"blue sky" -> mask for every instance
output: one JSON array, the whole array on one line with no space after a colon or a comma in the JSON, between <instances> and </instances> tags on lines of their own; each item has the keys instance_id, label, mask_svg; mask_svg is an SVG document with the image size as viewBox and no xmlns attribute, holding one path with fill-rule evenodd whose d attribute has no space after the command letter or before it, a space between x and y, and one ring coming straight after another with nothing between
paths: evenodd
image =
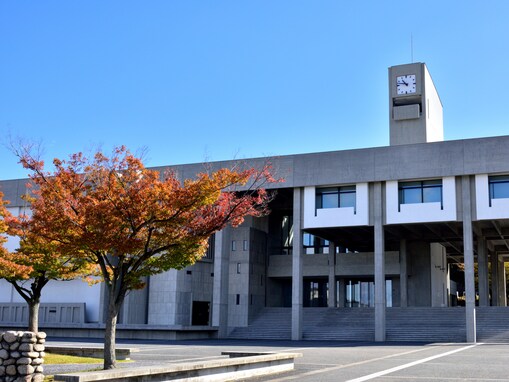
<instances>
[{"instance_id":1,"label":"blue sky","mask_svg":"<svg viewBox=\"0 0 509 382\"><path fill-rule=\"evenodd\" d=\"M146 164L150 166L381 146L389 145L387 67L413 61L426 63L440 95L444 109L445 140L509 134L508 90L509 86L509 1L503 1L265 1L187 1L0 0L0 142L6 143L8 136L43 142L46 161L80 151L89 152L100 146L106 151L122 143L134 151L146 148ZM15 157L2 145L0 149L0 180L26 176Z\"/></svg>"}]
</instances>

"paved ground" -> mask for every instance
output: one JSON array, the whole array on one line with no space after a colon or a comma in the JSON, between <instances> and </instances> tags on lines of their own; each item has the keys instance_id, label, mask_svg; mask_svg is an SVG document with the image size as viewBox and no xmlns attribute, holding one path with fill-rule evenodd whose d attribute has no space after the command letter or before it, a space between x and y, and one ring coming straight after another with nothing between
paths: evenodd
<instances>
[{"instance_id":1,"label":"paved ground","mask_svg":"<svg viewBox=\"0 0 509 382\"><path fill-rule=\"evenodd\" d=\"M139 347L140 352L132 354L133 363L123 365L131 367L136 366L157 365L162 363L212 359L220 356L221 351L232 350L271 351L301 352L304 356L296 360L296 369L292 372L265 378L259 378L254 381L322 381L326 382L353 381L406 381L509 381L509 344L417 344L322 342L306 341L299 342L281 341L257 341L211 340L209 341L180 341L176 342L164 341L119 341L118 347ZM45 365L45 374L55 374L63 371L51 365ZM68 342L64 340L49 339L48 344L73 344L79 341Z\"/></svg>"}]
</instances>

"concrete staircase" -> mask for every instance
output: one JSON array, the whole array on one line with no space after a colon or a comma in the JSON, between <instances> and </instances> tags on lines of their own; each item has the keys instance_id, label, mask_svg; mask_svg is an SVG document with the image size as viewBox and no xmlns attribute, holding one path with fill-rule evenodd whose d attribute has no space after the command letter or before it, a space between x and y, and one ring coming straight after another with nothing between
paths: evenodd
<instances>
[{"instance_id":1,"label":"concrete staircase","mask_svg":"<svg viewBox=\"0 0 509 382\"><path fill-rule=\"evenodd\" d=\"M460 307L444 308L418 307L407 308L387 308L386 313L386 341L417 342L466 342L465 317L465 309ZM303 340L368 341L374 341L374 308L303 308ZM245 339L260 339L287 340L291 339L291 308L265 308L254 318L248 327L235 328L228 338ZM477 342L504 342L509 343L509 308L490 307L484 308L476 307L477 323Z\"/></svg>"},{"instance_id":2,"label":"concrete staircase","mask_svg":"<svg viewBox=\"0 0 509 382\"><path fill-rule=\"evenodd\" d=\"M228 337L234 339L259 339L282 340L287 340L291 339L291 308L264 308L251 322L249 326L245 327L236 327Z\"/></svg>"},{"instance_id":3,"label":"concrete staircase","mask_svg":"<svg viewBox=\"0 0 509 382\"><path fill-rule=\"evenodd\" d=\"M477 342L498 343L509 343L509 308L505 307L477 307L476 310L477 334Z\"/></svg>"},{"instance_id":4,"label":"concrete staircase","mask_svg":"<svg viewBox=\"0 0 509 382\"><path fill-rule=\"evenodd\" d=\"M450 308L414 307L408 307L406 308L388 308L386 311L386 337L387 341L404 341L427 342L466 342L465 317L465 309L457 307Z\"/></svg>"}]
</instances>

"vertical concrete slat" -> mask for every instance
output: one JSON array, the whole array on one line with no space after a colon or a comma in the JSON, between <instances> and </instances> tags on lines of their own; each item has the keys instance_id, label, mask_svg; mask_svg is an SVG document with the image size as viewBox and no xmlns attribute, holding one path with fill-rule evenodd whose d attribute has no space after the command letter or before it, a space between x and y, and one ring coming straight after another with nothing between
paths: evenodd
<instances>
[{"instance_id":1,"label":"vertical concrete slat","mask_svg":"<svg viewBox=\"0 0 509 382\"><path fill-rule=\"evenodd\" d=\"M213 299L212 314L212 325L218 327L218 338L226 338L228 334L228 299L229 269L229 226L215 234L214 263Z\"/></svg>"},{"instance_id":2,"label":"vertical concrete slat","mask_svg":"<svg viewBox=\"0 0 509 382\"><path fill-rule=\"evenodd\" d=\"M405 239L400 240L400 307L408 307L408 276L407 253L407 243Z\"/></svg>"},{"instance_id":3,"label":"vertical concrete slat","mask_svg":"<svg viewBox=\"0 0 509 382\"><path fill-rule=\"evenodd\" d=\"M506 280L506 277L504 261L502 255L498 260L498 281L499 283L498 288L499 306L507 306Z\"/></svg>"},{"instance_id":4,"label":"vertical concrete slat","mask_svg":"<svg viewBox=\"0 0 509 382\"><path fill-rule=\"evenodd\" d=\"M375 292L375 341L382 342L386 340L386 305L385 262L384 240L383 217L383 203L382 186L381 182L376 182L374 185L374 215L374 266L375 270L374 274Z\"/></svg>"},{"instance_id":5,"label":"vertical concrete slat","mask_svg":"<svg viewBox=\"0 0 509 382\"><path fill-rule=\"evenodd\" d=\"M489 282L487 260L487 252L486 241L485 237L479 237L478 240L477 250L478 260L478 269L479 291L479 306L489 306Z\"/></svg>"},{"instance_id":6,"label":"vertical concrete slat","mask_svg":"<svg viewBox=\"0 0 509 382\"><path fill-rule=\"evenodd\" d=\"M475 303L475 283L474 260L473 241L471 196L470 187L470 178L467 174L462 177L462 199L463 221L463 235L464 255L465 277L466 306L465 310L466 318L466 332L467 342L476 343Z\"/></svg>"},{"instance_id":7,"label":"vertical concrete slat","mask_svg":"<svg viewBox=\"0 0 509 382\"><path fill-rule=\"evenodd\" d=\"M492 306L499 306L499 293L498 270L498 255L496 251L492 251L490 255L491 271L491 300Z\"/></svg>"},{"instance_id":8,"label":"vertical concrete slat","mask_svg":"<svg viewBox=\"0 0 509 382\"><path fill-rule=\"evenodd\" d=\"M293 213L293 235L292 258L292 310L291 335L292 340L302 340L303 304L303 256L302 233L302 204L303 200L301 188L294 188Z\"/></svg>"},{"instance_id":9,"label":"vertical concrete slat","mask_svg":"<svg viewBox=\"0 0 509 382\"><path fill-rule=\"evenodd\" d=\"M329 294L328 295L328 307L336 307L336 292L335 269L335 257L336 247L333 242L329 242L328 264L329 266L328 290Z\"/></svg>"}]
</instances>

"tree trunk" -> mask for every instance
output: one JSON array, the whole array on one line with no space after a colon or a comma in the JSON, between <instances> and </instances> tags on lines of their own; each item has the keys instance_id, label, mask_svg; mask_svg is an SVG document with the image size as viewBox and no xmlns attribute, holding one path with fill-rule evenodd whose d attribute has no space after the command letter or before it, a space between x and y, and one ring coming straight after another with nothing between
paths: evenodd
<instances>
[{"instance_id":1,"label":"tree trunk","mask_svg":"<svg viewBox=\"0 0 509 382\"><path fill-rule=\"evenodd\" d=\"M120 305L115 304L114 298L110 296L105 326L104 349L104 370L116 368L116 344L115 340L116 334L116 327L117 321Z\"/></svg>"},{"instance_id":2,"label":"tree trunk","mask_svg":"<svg viewBox=\"0 0 509 382\"><path fill-rule=\"evenodd\" d=\"M31 300L28 304L29 311L28 318L28 331L34 332L37 333L38 331L39 312L40 302L39 300Z\"/></svg>"}]
</instances>

